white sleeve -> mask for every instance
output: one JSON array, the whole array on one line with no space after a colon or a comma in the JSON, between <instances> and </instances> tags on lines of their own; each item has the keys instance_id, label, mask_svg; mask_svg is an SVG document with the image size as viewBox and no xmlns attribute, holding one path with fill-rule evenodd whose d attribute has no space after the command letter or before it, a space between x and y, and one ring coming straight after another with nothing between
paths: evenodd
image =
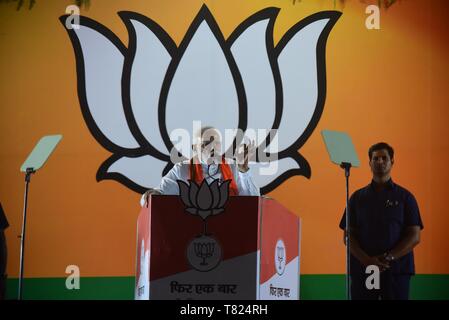
<instances>
[{"instance_id":1,"label":"white sleeve","mask_svg":"<svg viewBox=\"0 0 449 320\"><path fill-rule=\"evenodd\" d=\"M181 164L178 163L163 177L159 186L159 187L153 189L157 191L158 191L162 194L167 195L178 195L179 193L179 188L177 182L178 179L183 180L180 176ZM145 203L144 195L141 196L140 203L142 207L143 207Z\"/></svg>"},{"instance_id":2,"label":"white sleeve","mask_svg":"<svg viewBox=\"0 0 449 320\"><path fill-rule=\"evenodd\" d=\"M178 195L179 193L179 188L177 182L177 180L183 180L180 176L180 172L181 166L180 164L176 164L162 179L160 184L158 188L154 189L158 191L165 195Z\"/></svg>"},{"instance_id":3,"label":"white sleeve","mask_svg":"<svg viewBox=\"0 0 449 320\"><path fill-rule=\"evenodd\" d=\"M243 195L260 196L260 190L257 186L252 178L251 169L250 169L244 173L237 169L238 176L237 179L237 186L239 190L239 195Z\"/></svg>"}]
</instances>

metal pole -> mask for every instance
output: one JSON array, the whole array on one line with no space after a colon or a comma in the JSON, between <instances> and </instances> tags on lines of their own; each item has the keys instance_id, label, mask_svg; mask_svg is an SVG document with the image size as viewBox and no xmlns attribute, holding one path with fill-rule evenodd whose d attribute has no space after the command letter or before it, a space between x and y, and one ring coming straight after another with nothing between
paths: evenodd
<instances>
[{"instance_id":1,"label":"metal pole","mask_svg":"<svg viewBox=\"0 0 449 320\"><path fill-rule=\"evenodd\" d=\"M24 261L25 239L26 225L27 209L28 195L29 185L31 177L31 174L35 172L32 168L27 168L25 178L25 184L24 205L23 214L22 229L20 237L19 235L20 241L20 266L19 279L18 296L18 300L22 300L23 286L23 281Z\"/></svg>"},{"instance_id":2,"label":"metal pole","mask_svg":"<svg viewBox=\"0 0 449 320\"><path fill-rule=\"evenodd\" d=\"M351 300L351 293L350 288L351 284L350 267L350 223L349 200L349 180L351 164L349 163L342 163L342 167L345 169L346 187L346 292L347 300Z\"/></svg>"}]
</instances>

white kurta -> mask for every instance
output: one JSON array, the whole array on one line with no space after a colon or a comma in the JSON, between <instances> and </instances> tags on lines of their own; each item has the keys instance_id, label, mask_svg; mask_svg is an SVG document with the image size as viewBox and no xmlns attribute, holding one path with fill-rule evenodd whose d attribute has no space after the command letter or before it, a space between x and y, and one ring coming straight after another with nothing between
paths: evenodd
<instances>
[{"instance_id":1,"label":"white kurta","mask_svg":"<svg viewBox=\"0 0 449 320\"><path fill-rule=\"evenodd\" d=\"M163 177L159 186L159 187L153 188L165 195L179 195L179 188L176 180L181 180L187 183L190 176L189 167L190 163L187 161L185 162L175 164L171 170ZM260 196L260 192L259 187L257 187L252 178L251 169L244 173L239 171L237 164L229 164L231 169L240 195ZM209 166L205 164L201 164L203 171L203 176L209 185L212 181L217 179L222 179L221 171L215 163ZM145 201L143 195L140 202L142 207Z\"/></svg>"}]
</instances>

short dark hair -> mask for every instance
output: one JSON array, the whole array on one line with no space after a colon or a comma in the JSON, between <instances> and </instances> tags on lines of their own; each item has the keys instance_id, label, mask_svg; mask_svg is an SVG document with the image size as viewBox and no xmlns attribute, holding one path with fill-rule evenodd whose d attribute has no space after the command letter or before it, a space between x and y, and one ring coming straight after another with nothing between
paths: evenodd
<instances>
[{"instance_id":1,"label":"short dark hair","mask_svg":"<svg viewBox=\"0 0 449 320\"><path fill-rule=\"evenodd\" d=\"M388 153L390 157L390 159L394 159L394 149L388 144L384 142L380 142L375 144L370 147L368 153L370 161L371 160L373 152L376 151L383 150L387 150Z\"/></svg>"}]
</instances>

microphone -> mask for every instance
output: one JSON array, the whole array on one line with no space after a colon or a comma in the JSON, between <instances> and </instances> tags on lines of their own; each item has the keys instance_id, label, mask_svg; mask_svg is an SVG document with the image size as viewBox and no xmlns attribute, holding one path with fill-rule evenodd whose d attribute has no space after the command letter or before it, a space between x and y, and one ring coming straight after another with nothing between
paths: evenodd
<instances>
[{"instance_id":1,"label":"microphone","mask_svg":"<svg viewBox=\"0 0 449 320\"><path fill-rule=\"evenodd\" d=\"M217 175L218 171L219 171L219 167L218 162L215 156L215 148L212 148L211 150L210 157L208 160L208 164L207 173L210 178L213 178L213 176ZM213 174L210 174L210 170L212 165L216 165L217 168Z\"/></svg>"}]
</instances>

